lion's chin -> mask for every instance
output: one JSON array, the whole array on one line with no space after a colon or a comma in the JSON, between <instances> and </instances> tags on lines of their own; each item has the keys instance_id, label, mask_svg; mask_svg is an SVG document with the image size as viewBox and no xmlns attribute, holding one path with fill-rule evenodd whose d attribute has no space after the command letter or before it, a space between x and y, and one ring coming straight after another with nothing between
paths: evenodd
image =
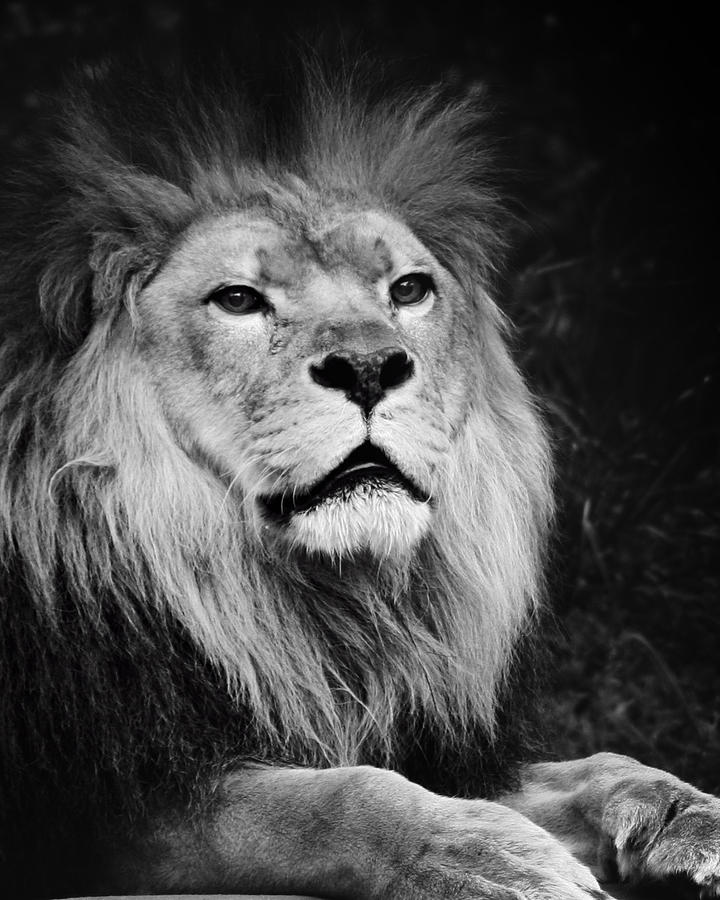
<instances>
[{"instance_id":1,"label":"lion's chin","mask_svg":"<svg viewBox=\"0 0 720 900\"><path fill-rule=\"evenodd\" d=\"M266 524L274 528L294 547L336 558L345 558L364 552L381 559L397 559L406 556L428 530L432 513L429 494L409 477L378 447L368 441L354 449L337 465L311 486L297 491L286 489L278 494L258 498L259 508Z\"/></svg>"},{"instance_id":2,"label":"lion's chin","mask_svg":"<svg viewBox=\"0 0 720 900\"><path fill-rule=\"evenodd\" d=\"M287 538L294 544L312 553L338 558L346 558L364 552L380 559L404 557L413 549L428 530L432 514L430 503L419 501L398 485L377 485L368 490L358 489L342 496L332 497L311 509L293 514L285 525Z\"/></svg>"}]
</instances>

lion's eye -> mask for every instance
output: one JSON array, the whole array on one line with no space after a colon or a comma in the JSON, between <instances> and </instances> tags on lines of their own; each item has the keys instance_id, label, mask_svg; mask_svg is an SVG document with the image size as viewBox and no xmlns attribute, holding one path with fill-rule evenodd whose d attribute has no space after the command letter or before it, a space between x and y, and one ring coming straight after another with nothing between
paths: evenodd
<instances>
[{"instance_id":1,"label":"lion's eye","mask_svg":"<svg viewBox=\"0 0 720 900\"><path fill-rule=\"evenodd\" d=\"M266 303L262 295L256 289L243 285L222 287L211 294L208 300L229 313L236 315L244 315L261 310L266 308Z\"/></svg>"},{"instance_id":2,"label":"lion's eye","mask_svg":"<svg viewBox=\"0 0 720 900\"><path fill-rule=\"evenodd\" d=\"M394 303L401 305L412 305L421 302L433 289L433 281L429 276L421 273L416 273L410 275L404 276L393 283L390 288L390 295Z\"/></svg>"}]
</instances>

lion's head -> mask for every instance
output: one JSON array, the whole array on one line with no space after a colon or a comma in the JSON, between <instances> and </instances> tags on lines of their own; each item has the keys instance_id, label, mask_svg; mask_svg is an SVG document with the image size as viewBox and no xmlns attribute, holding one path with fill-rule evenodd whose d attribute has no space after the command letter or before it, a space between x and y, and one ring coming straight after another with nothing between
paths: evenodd
<instances>
[{"instance_id":1,"label":"lion's head","mask_svg":"<svg viewBox=\"0 0 720 900\"><path fill-rule=\"evenodd\" d=\"M239 502L248 540L286 555L304 551L340 562L366 553L379 561L407 559L431 528L442 502L453 447L470 412L475 386L480 380L481 343L459 354L457 348L468 344L475 308L463 302L460 284L402 221L365 203L321 197L298 178L272 186L272 195L248 200L247 207L206 218L190 227L165 263L135 301L137 357L152 385L161 416L189 457L203 460L227 487L229 503Z\"/></svg>"},{"instance_id":2,"label":"lion's head","mask_svg":"<svg viewBox=\"0 0 720 900\"><path fill-rule=\"evenodd\" d=\"M450 101L442 92L372 102L356 89L313 80L299 106L270 112L238 91L144 91L104 74L76 92L48 154L24 174L3 239L2 464L2 544L8 595L27 597L33 624L18 625L8 602L3 613L19 647L27 635L54 648L57 666L36 671L43 706L33 733L40 736L55 708L66 711L52 727L71 736L93 730L93 753L112 762L177 739L186 755L202 729L200 696L250 713L227 740L237 753L272 754L307 762L396 759L400 721L416 720L451 744L476 725L493 735L498 693L539 592L540 564L550 504L546 445L532 401L505 346L505 322L488 293L499 244L501 214L478 135L485 117L475 97Z\"/></svg>"}]
</instances>

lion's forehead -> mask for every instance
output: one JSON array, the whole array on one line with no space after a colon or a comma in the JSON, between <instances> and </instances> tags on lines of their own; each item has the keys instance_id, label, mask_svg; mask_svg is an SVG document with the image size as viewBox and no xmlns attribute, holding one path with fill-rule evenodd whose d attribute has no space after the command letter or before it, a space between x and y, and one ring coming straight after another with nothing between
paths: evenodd
<instances>
[{"instance_id":1,"label":"lion's forehead","mask_svg":"<svg viewBox=\"0 0 720 900\"><path fill-rule=\"evenodd\" d=\"M235 213L216 219L201 222L192 227L167 267L211 287L211 282L247 281L260 287L276 286L300 295L319 278L353 279L366 287L415 266L432 263L429 253L406 226L383 213L365 211L336 214L317 227L306 221L280 221L255 213Z\"/></svg>"}]
</instances>

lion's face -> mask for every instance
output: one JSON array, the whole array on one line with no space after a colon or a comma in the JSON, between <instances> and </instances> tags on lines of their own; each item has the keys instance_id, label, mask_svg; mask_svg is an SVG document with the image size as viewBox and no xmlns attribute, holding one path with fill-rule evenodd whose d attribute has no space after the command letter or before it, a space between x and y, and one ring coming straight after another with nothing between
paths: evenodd
<instances>
[{"instance_id":1,"label":"lion's face","mask_svg":"<svg viewBox=\"0 0 720 900\"><path fill-rule=\"evenodd\" d=\"M263 540L282 539L307 550L340 557L364 550L381 557L407 553L429 528L453 437L465 418L475 374L467 362L468 321L459 284L406 227L383 213L342 211L325 218L322 228L274 219L264 211L235 212L194 225L138 299L139 348L166 415L183 447L239 493Z\"/></svg>"}]
</instances>

